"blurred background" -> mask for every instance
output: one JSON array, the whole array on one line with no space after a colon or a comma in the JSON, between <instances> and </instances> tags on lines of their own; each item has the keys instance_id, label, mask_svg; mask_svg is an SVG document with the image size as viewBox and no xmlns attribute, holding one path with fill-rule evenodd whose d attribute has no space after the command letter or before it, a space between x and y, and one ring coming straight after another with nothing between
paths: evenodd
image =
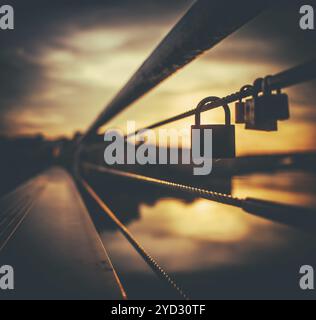
<instances>
[{"instance_id":1,"label":"blurred background","mask_svg":"<svg viewBox=\"0 0 316 320\"><path fill-rule=\"evenodd\" d=\"M73 1L7 0L15 8L15 31L0 32L0 148L0 195L10 191L20 183L52 165L62 165L71 170L75 143L97 115L121 88L193 2L189 0L129 0L113 1L109 0ZM303 292L298 289L298 269L303 264L316 264L314 236L263 219L250 216L239 210L198 198L98 174L83 169L83 174L125 223L139 241L193 298L257 298L314 297L313 293ZM194 108L199 101L209 95L224 96L239 90L241 86L267 74L275 74L316 57L316 31L304 31L299 28L299 1L286 1L265 12L167 80L100 129L93 148L84 157L97 164L103 164L102 135L106 128L119 128L126 131L126 120L134 120L139 128ZM291 119L280 123L278 132L263 132L244 130L243 126L237 126L236 136L238 161L219 163L213 177L196 180L168 167L163 174L156 168L135 168L139 172L168 177L242 197L254 197L307 207L315 208L316 112L316 82L312 81L284 90L289 95ZM87 196L83 194L109 254L131 297L138 298L167 298L173 296L138 255L127 241L103 215ZM221 123L223 116L221 110L203 113L203 123ZM189 127L193 122L193 117L172 124L172 128ZM190 141L186 141L185 146L190 147Z\"/></svg>"}]
</instances>

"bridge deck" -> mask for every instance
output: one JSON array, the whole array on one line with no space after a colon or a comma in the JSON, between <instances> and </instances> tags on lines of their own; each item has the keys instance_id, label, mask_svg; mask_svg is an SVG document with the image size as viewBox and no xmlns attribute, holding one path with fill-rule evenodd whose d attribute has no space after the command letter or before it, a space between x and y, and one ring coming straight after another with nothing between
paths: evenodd
<instances>
[{"instance_id":1,"label":"bridge deck","mask_svg":"<svg viewBox=\"0 0 316 320\"><path fill-rule=\"evenodd\" d=\"M107 254L71 177L62 168L52 168L19 188L12 193L0 200L0 265L11 265L14 269L14 290L0 290L0 298L20 299L119 299L123 297L124 293Z\"/></svg>"}]
</instances>

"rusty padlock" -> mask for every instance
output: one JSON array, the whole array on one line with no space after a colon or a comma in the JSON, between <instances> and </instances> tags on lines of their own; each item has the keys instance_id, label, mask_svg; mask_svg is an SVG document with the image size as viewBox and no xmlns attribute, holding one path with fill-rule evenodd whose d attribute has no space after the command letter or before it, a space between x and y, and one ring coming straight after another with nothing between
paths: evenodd
<instances>
[{"instance_id":1,"label":"rusty padlock","mask_svg":"<svg viewBox=\"0 0 316 320\"><path fill-rule=\"evenodd\" d=\"M231 124L231 115L229 107L226 103L223 107L225 114L225 124L215 124L201 125L201 111L205 103L201 103L196 107L195 118L195 125L191 125L191 148L194 143L200 143L200 148L201 154L205 154L204 145L204 130L208 129L212 129L212 146L208 147L212 148L212 158L222 159L227 158L236 158L235 133L235 126ZM193 130L198 130L199 130L199 136L198 134L199 141L194 140ZM218 97L208 97L208 102L215 101L219 99Z\"/></svg>"},{"instance_id":2,"label":"rusty padlock","mask_svg":"<svg viewBox=\"0 0 316 320\"><path fill-rule=\"evenodd\" d=\"M235 123L237 124L241 124L245 123L245 107L246 103L244 101L243 103L242 96L239 101L235 103ZM251 89L253 87L250 85L245 85L240 89L239 93L242 94L243 91Z\"/></svg>"}]
</instances>

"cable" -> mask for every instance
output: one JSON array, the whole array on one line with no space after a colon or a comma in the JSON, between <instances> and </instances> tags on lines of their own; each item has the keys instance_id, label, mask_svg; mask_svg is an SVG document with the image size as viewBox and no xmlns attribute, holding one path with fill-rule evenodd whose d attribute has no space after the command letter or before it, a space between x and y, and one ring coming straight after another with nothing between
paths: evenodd
<instances>
[{"instance_id":1,"label":"cable","mask_svg":"<svg viewBox=\"0 0 316 320\"><path fill-rule=\"evenodd\" d=\"M269 77L268 83L270 90L275 90L285 88L302 82L309 81L316 78L316 59L315 59L293 68L282 72L273 76ZM208 98L203 99L199 104L200 106L203 102L203 106L200 111L203 112L220 107L221 107L230 103L236 102L248 97L253 96L254 92L259 93L262 89L248 85L243 87L240 91L234 93L212 102L208 102ZM134 132L130 133L125 137L126 139L143 131L163 126L170 123L184 119L191 116L195 115L196 109L195 108L188 111L158 122L143 128L139 129ZM261 82L262 78L258 78L255 82Z\"/></svg>"},{"instance_id":2,"label":"cable","mask_svg":"<svg viewBox=\"0 0 316 320\"><path fill-rule=\"evenodd\" d=\"M145 176L137 174L119 170L98 166L88 163L82 164L89 169L95 170L99 172L102 172L114 175L132 179L141 181L149 183L156 185L160 185L176 190L187 192L198 195L204 198L217 202L238 207L241 207L241 199L235 198L230 195L219 193L204 189L163 180Z\"/></svg>"},{"instance_id":3,"label":"cable","mask_svg":"<svg viewBox=\"0 0 316 320\"><path fill-rule=\"evenodd\" d=\"M81 138L81 142L96 132L98 128L116 116L134 102L176 72L207 50L213 47L256 16L272 4L272 0L266 1L240 0L238 1L232 0L197 0L180 20L170 31L125 85L103 110ZM232 15L227 15L227 8L235 13Z\"/></svg>"},{"instance_id":4,"label":"cable","mask_svg":"<svg viewBox=\"0 0 316 320\"><path fill-rule=\"evenodd\" d=\"M269 220L273 221L314 233L316 230L316 213L314 209L300 207L298 206L288 205L249 197L244 199L237 198L231 195L219 193L209 190L181 184L174 182L158 179L120 170L99 166L86 162L82 164L85 168L100 172L144 182L160 186L167 187L171 189L190 193L209 200L243 209L246 212L258 216L263 217Z\"/></svg>"},{"instance_id":5,"label":"cable","mask_svg":"<svg viewBox=\"0 0 316 320\"><path fill-rule=\"evenodd\" d=\"M97 194L85 180L80 177L77 179L81 183L84 188L97 203L100 207L116 225L123 234L127 239L133 246L151 268L159 277L168 282L171 287L177 291L177 292L183 299L188 300L188 296L184 292L176 283L158 263L149 255L138 241L134 237L123 223L119 220L115 214L105 203Z\"/></svg>"}]
</instances>

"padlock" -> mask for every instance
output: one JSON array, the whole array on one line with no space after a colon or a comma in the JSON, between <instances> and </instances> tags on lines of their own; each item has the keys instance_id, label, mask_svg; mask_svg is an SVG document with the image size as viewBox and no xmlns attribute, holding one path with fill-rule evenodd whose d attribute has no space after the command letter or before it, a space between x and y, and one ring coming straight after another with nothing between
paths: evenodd
<instances>
[{"instance_id":1,"label":"padlock","mask_svg":"<svg viewBox=\"0 0 316 320\"><path fill-rule=\"evenodd\" d=\"M277 126L277 120L285 120L289 118L289 109L288 98L286 94L282 94L278 89L276 94L272 93L268 85L270 75L263 80L260 79L262 86L262 95L258 94L259 90L256 91L252 99L246 100L245 107L245 115L246 129L260 130L267 131L276 131L278 127Z\"/></svg>"},{"instance_id":2,"label":"padlock","mask_svg":"<svg viewBox=\"0 0 316 320\"><path fill-rule=\"evenodd\" d=\"M278 127L277 122L278 121L273 118L272 119L266 116L267 111L266 110L258 97L254 97L254 98L246 100L245 105L245 123L246 123L245 127L246 129L263 131L277 131Z\"/></svg>"},{"instance_id":3,"label":"padlock","mask_svg":"<svg viewBox=\"0 0 316 320\"><path fill-rule=\"evenodd\" d=\"M217 124L201 125L200 120L200 116L202 108L206 104L199 104L196 109L195 116L195 125L191 125L191 146L193 146L193 129L200 129L199 136L201 155L204 155L204 129L212 129L212 157L217 159L234 158L236 157L235 134L235 126L231 124L231 115L229 107L227 104L223 106L225 113L225 124ZM218 97L210 97L209 102L219 99Z\"/></svg>"},{"instance_id":4,"label":"padlock","mask_svg":"<svg viewBox=\"0 0 316 320\"><path fill-rule=\"evenodd\" d=\"M264 103L266 103L269 109L269 111L274 119L279 120L286 120L290 118L289 105L288 97L287 95L282 93L281 89L277 89L275 94L273 93L269 86L269 81L271 77L272 76L268 76L264 79L263 84L263 89L262 87L263 94L260 98L265 100Z\"/></svg>"},{"instance_id":5,"label":"padlock","mask_svg":"<svg viewBox=\"0 0 316 320\"><path fill-rule=\"evenodd\" d=\"M237 124L241 124L245 123L245 102L242 101L242 99L241 97L239 101L235 103L235 123ZM241 88L239 93L242 94L243 91L251 89L253 87L250 85L246 85Z\"/></svg>"},{"instance_id":6,"label":"padlock","mask_svg":"<svg viewBox=\"0 0 316 320\"><path fill-rule=\"evenodd\" d=\"M290 118L289 103L289 102L287 94L282 93L280 88L276 90L276 94L271 94L274 100L271 104L271 108L274 108L271 111L275 116L278 120L287 120Z\"/></svg>"}]
</instances>

